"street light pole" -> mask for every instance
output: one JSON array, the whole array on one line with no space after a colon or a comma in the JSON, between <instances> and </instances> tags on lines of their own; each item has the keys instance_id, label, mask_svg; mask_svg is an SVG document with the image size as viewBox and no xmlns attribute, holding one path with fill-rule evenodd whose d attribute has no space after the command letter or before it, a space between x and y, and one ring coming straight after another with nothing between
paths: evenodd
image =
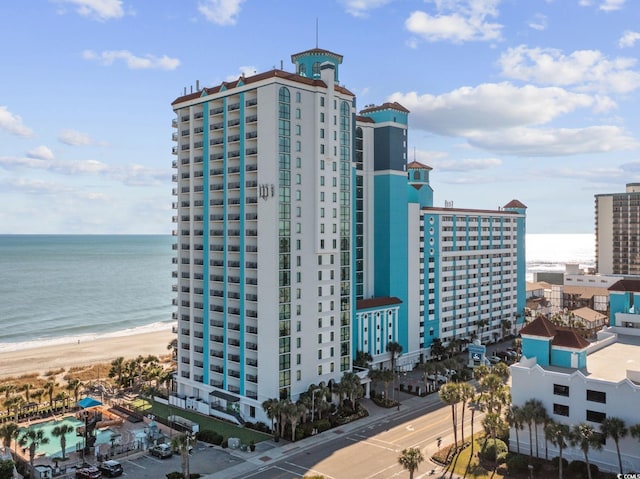
<instances>
[{"instance_id":1,"label":"street light pole","mask_svg":"<svg viewBox=\"0 0 640 479\"><path fill-rule=\"evenodd\" d=\"M399 368L396 364L396 375L398 379L397 396L397 411L401 410L400 409L400 381L399 372Z\"/></svg>"}]
</instances>

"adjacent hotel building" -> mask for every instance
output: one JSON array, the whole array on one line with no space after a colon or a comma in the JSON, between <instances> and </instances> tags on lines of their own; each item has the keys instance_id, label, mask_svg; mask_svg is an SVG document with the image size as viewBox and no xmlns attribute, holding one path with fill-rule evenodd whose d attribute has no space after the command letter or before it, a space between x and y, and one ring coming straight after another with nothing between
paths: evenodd
<instances>
[{"instance_id":1,"label":"adjacent hotel building","mask_svg":"<svg viewBox=\"0 0 640 479\"><path fill-rule=\"evenodd\" d=\"M640 183L628 183L624 193L604 194L595 195L596 264L597 272L602 275L612 274L619 275L640 275Z\"/></svg>"},{"instance_id":2,"label":"adjacent hotel building","mask_svg":"<svg viewBox=\"0 0 640 479\"><path fill-rule=\"evenodd\" d=\"M515 199L496 211L434 207L429 167L407 159L408 110L396 102L368 106L357 113L355 95L338 82L342 56L319 48L292 55L295 73L278 69L195 91L174 100L174 161L175 285L178 328L178 387L172 403L232 419L266 420L261 403L276 396L295 399L312 384L337 382L351 367L357 350L370 353L378 365L388 362L387 344L392 341L403 344L402 366L408 368L429 355L432 340L471 339L476 336L490 342L505 334L503 321L520 322L525 303L525 206Z\"/></svg>"}]
</instances>

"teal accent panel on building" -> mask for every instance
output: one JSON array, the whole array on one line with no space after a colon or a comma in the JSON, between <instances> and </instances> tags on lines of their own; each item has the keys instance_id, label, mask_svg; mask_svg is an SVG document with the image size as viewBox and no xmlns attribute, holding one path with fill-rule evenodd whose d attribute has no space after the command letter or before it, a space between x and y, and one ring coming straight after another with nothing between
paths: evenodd
<instances>
[{"instance_id":1,"label":"teal accent panel on building","mask_svg":"<svg viewBox=\"0 0 640 479\"><path fill-rule=\"evenodd\" d=\"M559 367L570 368L571 366L571 362L572 352L565 350L560 350L552 347L551 352L551 366L555 366Z\"/></svg>"},{"instance_id":2,"label":"teal accent panel on building","mask_svg":"<svg viewBox=\"0 0 640 479\"><path fill-rule=\"evenodd\" d=\"M334 79L337 83L339 80L339 66L342 61L342 56L334 54L330 52L316 49L307 51L292 57L292 61L296 66L296 73L307 78L320 78L320 68L323 63L328 62L332 64L335 70Z\"/></svg>"},{"instance_id":3,"label":"teal accent panel on building","mask_svg":"<svg viewBox=\"0 0 640 479\"><path fill-rule=\"evenodd\" d=\"M240 119L239 130L240 137L239 144L240 158L239 156L240 168L239 176L240 178L240 236L239 240L240 246L240 277L239 292L241 300L239 304L240 313L239 317L240 325L240 346L239 350L240 354L240 394L245 396L245 386L246 382L245 373L245 358L246 354L245 333L245 318L246 312L245 289L245 277L246 273L245 252L245 237L246 233L245 212L246 193L245 176L245 114L245 93L240 93L240 106L239 115Z\"/></svg>"},{"instance_id":4,"label":"teal accent panel on building","mask_svg":"<svg viewBox=\"0 0 640 479\"><path fill-rule=\"evenodd\" d=\"M408 254L407 250L408 238L408 211L406 189L406 177L402 175L375 175L374 180L374 189L375 193L374 204L374 232L375 236L374 253L375 260L374 273L375 280L374 287L374 297L394 296L399 298L404 302L400 305L398 335L398 342L408 351L408 327L406 302L408 295L408 279L407 274Z\"/></svg>"},{"instance_id":5,"label":"teal accent panel on building","mask_svg":"<svg viewBox=\"0 0 640 479\"><path fill-rule=\"evenodd\" d=\"M524 312L526 305L526 208L505 208L505 211L515 211L523 216L516 218L516 225L518 241L517 246L517 313L514 319L518 325L523 325L525 318Z\"/></svg>"},{"instance_id":6,"label":"teal accent panel on building","mask_svg":"<svg viewBox=\"0 0 640 479\"><path fill-rule=\"evenodd\" d=\"M209 247L210 241L209 194L210 183L209 164L209 102L204 102L203 107L203 201L204 206L203 211L203 313L203 338L209 338L210 315L209 290L210 277L209 272L210 254ZM203 343L203 383L209 385L210 355L210 342L205 340Z\"/></svg>"},{"instance_id":7,"label":"teal accent panel on building","mask_svg":"<svg viewBox=\"0 0 640 479\"><path fill-rule=\"evenodd\" d=\"M623 326L619 324L616 324L616 313L622 313L627 314L636 310L640 311L640 303L636 303L636 300L640 300L640 297L635 297L634 293L630 292L626 292L610 291L609 299L610 305L610 326Z\"/></svg>"},{"instance_id":8,"label":"teal accent panel on building","mask_svg":"<svg viewBox=\"0 0 640 479\"><path fill-rule=\"evenodd\" d=\"M541 366L549 366L551 358L550 343L552 338L535 339L526 337L522 337L522 355L528 358L536 357L537 363Z\"/></svg>"},{"instance_id":9,"label":"teal accent panel on building","mask_svg":"<svg viewBox=\"0 0 640 479\"><path fill-rule=\"evenodd\" d=\"M378 110L370 112L363 112L362 115L373 119L376 123L391 122L398 123L402 125L408 125L408 113L397 110L391 108L387 108L389 109Z\"/></svg>"},{"instance_id":10,"label":"teal accent panel on building","mask_svg":"<svg viewBox=\"0 0 640 479\"><path fill-rule=\"evenodd\" d=\"M441 266L440 248L438 247L440 240L440 216L433 214L423 214L424 230L424 244L422 245L424 252L424 260L423 269L425 272L423 286L424 292L423 297L425 302L424 309L424 328L423 347L426 348L430 347L434 339L440 337L440 314L441 308L440 306L441 298L439 293L441 285L441 278L439 273ZM435 273L433 283L429 283L429 269L433 269ZM430 289L434 290L433 306L430 302ZM431 328L433 328L434 334L430 334ZM428 312L433 309L433 316Z\"/></svg>"},{"instance_id":11,"label":"teal accent panel on building","mask_svg":"<svg viewBox=\"0 0 640 479\"><path fill-rule=\"evenodd\" d=\"M228 184L228 143L226 140L228 137L228 117L227 112L228 100L226 96L223 99L223 137L225 140L223 143L223 183L225 186L223 189L224 214L223 225L223 239L224 251L228 252L228 238L227 234L228 228L228 197L226 185ZM228 274L228 262L225 258L223 269L224 282L223 285L224 296L223 301L223 362L224 366L223 381L223 389L227 389L228 385L228 373L229 369L228 348L227 344L228 338L228 300L227 302L228 292L227 280Z\"/></svg>"}]
</instances>

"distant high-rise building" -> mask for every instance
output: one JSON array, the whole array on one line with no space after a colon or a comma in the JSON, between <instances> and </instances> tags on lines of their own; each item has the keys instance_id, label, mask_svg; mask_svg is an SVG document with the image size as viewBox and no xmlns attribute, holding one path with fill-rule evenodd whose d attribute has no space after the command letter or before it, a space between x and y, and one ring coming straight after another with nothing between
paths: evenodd
<instances>
[{"instance_id":1,"label":"distant high-rise building","mask_svg":"<svg viewBox=\"0 0 640 479\"><path fill-rule=\"evenodd\" d=\"M402 366L409 367L430 356L431 341L480 337L490 342L504 335L504 320L516 321L524 305L524 205L516 201L495 212L434 207L428 166L407 161L408 110L396 102L367 106L357 115L354 95L337 81L343 56L318 48L292 55L296 73L276 69L196 91L174 100L174 181L176 293L178 348L177 392L171 398L172 404L231 419L268 421L261 404L274 397L296 399L314 383L335 384L350 370L357 351L370 353L377 368L389 362L388 344L402 344Z\"/></svg>"},{"instance_id":2,"label":"distant high-rise building","mask_svg":"<svg viewBox=\"0 0 640 479\"><path fill-rule=\"evenodd\" d=\"M640 275L640 183L628 183L624 193L602 194L595 195L596 262L597 273L604 274Z\"/></svg>"}]
</instances>

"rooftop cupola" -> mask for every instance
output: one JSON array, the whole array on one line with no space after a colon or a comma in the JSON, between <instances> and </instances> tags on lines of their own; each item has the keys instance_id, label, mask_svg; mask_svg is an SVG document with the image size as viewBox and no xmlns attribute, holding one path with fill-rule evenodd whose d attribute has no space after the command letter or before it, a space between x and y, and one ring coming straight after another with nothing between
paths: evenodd
<instances>
[{"instance_id":1,"label":"rooftop cupola","mask_svg":"<svg viewBox=\"0 0 640 479\"><path fill-rule=\"evenodd\" d=\"M321 79L321 71L326 63L333 65L334 73L334 80L337 84L339 80L339 66L342 62L343 56L323 49L316 48L291 55L292 62L296 67L296 73L307 78L317 79ZM326 64L324 68L328 68Z\"/></svg>"}]
</instances>

